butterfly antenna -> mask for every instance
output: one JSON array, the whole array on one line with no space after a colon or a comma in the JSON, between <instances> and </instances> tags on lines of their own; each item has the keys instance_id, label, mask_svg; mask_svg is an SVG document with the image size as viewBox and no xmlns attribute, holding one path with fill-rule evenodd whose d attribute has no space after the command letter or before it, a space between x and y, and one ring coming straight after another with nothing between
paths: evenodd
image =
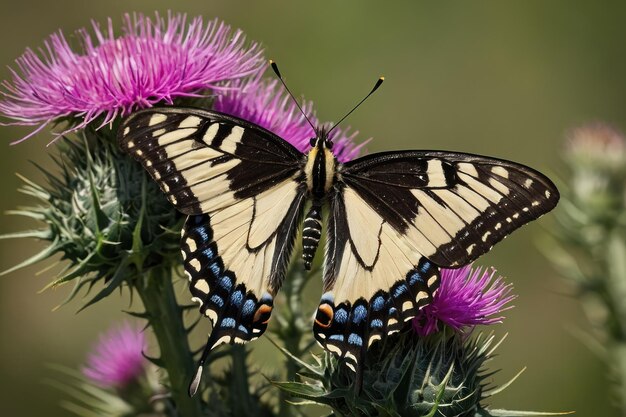
<instances>
[{"instance_id":1,"label":"butterfly antenna","mask_svg":"<svg viewBox=\"0 0 626 417\"><path fill-rule=\"evenodd\" d=\"M374 86L370 92L360 101L342 118L336 123L334 125L328 132L329 135L336 127L352 113L370 96L383 84L384 78L382 75L376 82Z\"/></svg>"},{"instance_id":2,"label":"butterfly antenna","mask_svg":"<svg viewBox=\"0 0 626 417\"><path fill-rule=\"evenodd\" d=\"M317 132L317 128L313 124L304 111L298 102L298 101L287 86L282 77L277 65L273 60L269 60L270 65L272 69L284 87L295 103L297 107L305 118L314 131Z\"/></svg>"},{"instance_id":3,"label":"butterfly antenna","mask_svg":"<svg viewBox=\"0 0 626 417\"><path fill-rule=\"evenodd\" d=\"M193 397L197 392L200 385L204 367L206 360L208 356L215 344L217 338L218 332L212 331L210 336L203 350L202 356L198 362L196 373L191 381L188 390L189 397Z\"/></svg>"}]
</instances>

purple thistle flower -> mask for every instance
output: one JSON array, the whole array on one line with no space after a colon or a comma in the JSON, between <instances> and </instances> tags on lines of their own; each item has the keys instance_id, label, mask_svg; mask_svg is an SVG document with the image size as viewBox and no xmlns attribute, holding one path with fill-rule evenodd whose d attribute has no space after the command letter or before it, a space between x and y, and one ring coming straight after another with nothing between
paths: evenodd
<instances>
[{"instance_id":1,"label":"purple thistle flower","mask_svg":"<svg viewBox=\"0 0 626 417\"><path fill-rule=\"evenodd\" d=\"M83 374L92 381L104 387L124 387L129 383L137 380L145 374L146 360L143 355L146 345L144 334L141 327L125 323L120 326L112 329L100 336L99 341L88 356L86 365L83 369Z\"/></svg>"},{"instance_id":2,"label":"purple thistle flower","mask_svg":"<svg viewBox=\"0 0 626 417\"><path fill-rule=\"evenodd\" d=\"M412 322L414 330L422 337L439 331L439 322L446 324L458 331L479 325L487 325L502 322L501 312L513 307L506 304L514 299L516 295L511 294L512 286L504 282L501 276L493 279L496 271L492 268L484 271L480 268L472 269L471 265L456 269L441 269L441 284L433 299L432 303L422 308Z\"/></svg>"},{"instance_id":3,"label":"purple thistle flower","mask_svg":"<svg viewBox=\"0 0 626 417\"><path fill-rule=\"evenodd\" d=\"M315 133L298 108L295 102L286 92L278 80L264 80L259 76L245 80L235 80L226 85L231 88L218 96L212 109L238 117L264 127L289 142L302 152L307 151L310 147L310 138L315 137ZM336 128L332 138L334 143L333 151L339 161L345 162L357 157L366 142L355 144L354 140L358 132L349 133ZM301 106L315 127L320 123L315 116L312 101L303 101Z\"/></svg>"},{"instance_id":4,"label":"purple thistle flower","mask_svg":"<svg viewBox=\"0 0 626 417\"><path fill-rule=\"evenodd\" d=\"M80 119L70 131L82 128L99 117L104 116L103 125L109 123L117 116L160 103L171 104L175 97L201 95L208 89L221 91L225 81L252 75L259 71L265 62L260 46L256 43L247 44L241 30L232 31L230 27L215 19L205 24L200 16L189 21L186 15L169 13L166 20L158 14L152 19L141 14L124 16L121 36L115 38L110 18L106 29L102 29L96 22L92 23L93 36L85 29L78 30L78 36L82 43L82 51L74 52L60 30L51 36L39 53L29 49L16 61L18 70L12 70L12 81L2 81L0 93L0 115L13 120L12 124L38 126L36 130L20 140L25 140L52 122L67 117Z\"/></svg>"}]
</instances>

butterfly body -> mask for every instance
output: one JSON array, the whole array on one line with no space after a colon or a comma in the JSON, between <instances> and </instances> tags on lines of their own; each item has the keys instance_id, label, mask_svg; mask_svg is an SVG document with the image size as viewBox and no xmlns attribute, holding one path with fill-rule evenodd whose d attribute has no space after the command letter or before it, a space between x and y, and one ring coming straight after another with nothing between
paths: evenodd
<instances>
[{"instance_id":1,"label":"butterfly body","mask_svg":"<svg viewBox=\"0 0 626 417\"><path fill-rule=\"evenodd\" d=\"M334 187L337 176L337 169L340 165L332 151L332 143L328 138L324 130L317 131L317 137L311 139L311 150L306 154L303 173L306 179L307 191L307 195L311 202L311 206L304 220L302 240L303 246L303 258L306 271L311 269L311 263L313 259L321 238L322 228L322 211L325 200L332 188Z\"/></svg>"},{"instance_id":2,"label":"butterfly body","mask_svg":"<svg viewBox=\"0 0 626 417\"><path fill-rule=\"evenodd\" d=\"M439 268L457 268L473 261L514 230L554 208L559 198L555 185L541 173L515 162L465 153L436 151L394 151L370 155L343 164L337 161L326 131L318 131L307 153L303 153L275 134L255 124L218 112L172 107L139 111L125 120L118 137L120 146L141 163L176 208L189 216L182 230L181 250L192 296L213 325L191 392L196 389L206 353L222 343L242 343L258 338L265 331L298 234L302 230L303 260L309 270L322 234L322 210L328 211L322 297L313 322L314 337L324 348L346 360L347 365L356 370L369 345L398 330L431 300L439 284Z\"/></svg>"}]
</instances>

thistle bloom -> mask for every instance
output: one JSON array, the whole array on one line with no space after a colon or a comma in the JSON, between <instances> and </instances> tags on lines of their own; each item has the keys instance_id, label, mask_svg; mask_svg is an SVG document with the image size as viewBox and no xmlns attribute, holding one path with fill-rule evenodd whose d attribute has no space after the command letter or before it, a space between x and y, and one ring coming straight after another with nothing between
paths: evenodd
<instances>
[{"instance_id":1,"label":"thistle bloom","mask_svg":"<svg viewBox=\"0 0 626 417\"><path fill-rule=\"evenodd\" d=\"M316 136L314 131L293 100L277 80L268 81L257 77L246 80L236 80L227 84L230 88L216 98L214 110L232 115L262 126L289 142L303 153L310 148L310 139ZM345 162L357 157L365 143L355 144L354 139L358 132L349 133L338 128L334 130L332 138L334 143L333 150L339 161ZM303 111L315 127L321 125L314 114L312 101L304 101L301 105Z\"/></svg>"},{"instance_id":2,"label":"thistle bloom","mask_svg":"<svg viewBox=\"0 0 626 417\"><path fill-rule=\"evenodd\" d=\"M146 360L143 355L146 345L144 334L140 327L125 323L119 327L111 329L100 337L99 342L88 356L86 365L83 369L83 374L92 381L104 387L124 387L129 383L137 380L145 374Z\"/></svg>"},{"instance_id":3,"label":"thistle bloom","mask_svg":"<svg viewBox=\"0 0 626 417\"><path fill-rule=\"evenodd\" d=\"M121 36L115 38L111 19L104 30L95 21L92 25L93 36L84 28L77 32L83 47L80 52L74 52L62 32L53 34L38 53L29 48L16 62L18 70L12 70L12 80L2 82L0 92L0 115L13 120L13 124L39 126L36 130L21 140L30 137L51 122L68 117L73 126L70 131L80 129L102 116L102 125L109 123L117 116L160 103L171 104L175 97L200 96L208 90L222 90L225 81L252 75L261 69L264 62L261 49L257 43L246 44L242 31L232 31L230 27L215 19L205 24L200 16L189 21L184 14L169 14L167 20L156 14L153 19L140 14L128 15L124 16Z\"/></svg>"},{"instance_id":4,"label":"thistle bloom","mask_svg":"<svg viewBox=\"0 0 626 417\"><path fill-rule=\"evenodd\" d=\"M441 269L441 284L431 303L422 309L412 322L414 330L422 337L439 331L439 322L446 324L458 331L478 325L487 325L501 322L503 318L500 314L511 306L506 305L516 297L511 292L513 286L505 283L500 275L494 280L495 272L494 268L484 271L480 268L472 269L471 265L456 269Z\"/></svg>"},{"instance_id":5,"label":"thistle bloom","mask_svg":"<svg viewBox=\"0 0 626 417\"><path fill-rule=\"evenodd\" d=\"M624 162L626 158L626 141L623 135L612 127L608 125L600 123L586 125L573 129L568 136L566 147L566 156L571 159L576 163L584 165L592 164L597 166L611 168L623 168Z\"/></svg>"}]
</instances>

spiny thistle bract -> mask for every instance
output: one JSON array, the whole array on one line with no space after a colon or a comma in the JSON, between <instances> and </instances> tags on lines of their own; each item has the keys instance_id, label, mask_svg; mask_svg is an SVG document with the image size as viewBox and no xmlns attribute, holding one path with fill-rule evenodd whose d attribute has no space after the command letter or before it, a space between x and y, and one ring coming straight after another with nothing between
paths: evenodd
<instances>
[{"instance_id":1,"label":"spiny thistle bract","mask_svg":"<svg viewBox=\"0 0 626 417\"><path fill-rule=\"evenodd\" d=\"M63 150L61 156L54 158L59 174L51 174L42 169L48 180L48 184L44 186L26 179L20 191L35 198L38 204L12 211L13 214L31 217L46 224L41 229L2 236L6 238L19 237L34 237L48 242L48 246L37 254L6 272L30 265L59 253L68 261L59 275L49 286L55 286L75 279L76 284L68 299L72 298L82 287L93 286L98 279L107 282L102 290L86 304L88 305L109 294L125 280L132 279L137 273L154 266L166 268L179 264L179 235L181 216L172 207L155 184L138 164L120 153L116 145L110 141L105 130L95 131L88 128L79 140L65 140L59 145Z\"/></svg>"},{"instance_id":2,"label":"spiny thistle bract","mask_svg":"<svg viewBox=\"0 0 626 417\"><path fill-rule=\"evenodd\" d=\"M329 355L316 357L317 365L304 365L306 370L300 374L305 377L306 382L275 382L278 387L297 397L330 407L336 416L405 416L409 417L440 416L469 416L488 415L480 403L491 394L485 390L487 374L482 366L491 357L496 345L493 336L486 337L482 335L469 339L449 330L426 337L419 337L409 332L388 339L371 347L367 354L366 364L363 373L363 387L357 394L353 385L355 375Z\"/></svg>"}]
</instances>

